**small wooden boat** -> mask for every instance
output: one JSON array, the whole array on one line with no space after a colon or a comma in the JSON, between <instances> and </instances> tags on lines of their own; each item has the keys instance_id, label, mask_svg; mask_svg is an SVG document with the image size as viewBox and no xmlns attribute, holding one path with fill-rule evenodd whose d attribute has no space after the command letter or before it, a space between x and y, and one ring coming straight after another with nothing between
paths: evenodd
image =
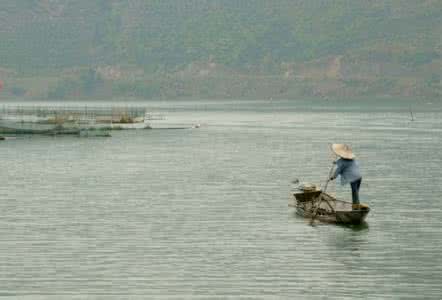
<instances>
[{"instance_id":1,"label":"small wooden boat","mask_svg":"<svg viewBox=\"0 0 442 300\"><path fill-rule=\"evenodd\" d=\"M43 125L35 123L28 123L24 122L12 124L13 123L5 125L0 119L0 134L26 134L57 135L74 135L80 133L80 129L73 127L65 127L58 125Z\"/></svg>"},{"instance_id":2,"label":"small wooden boat","mask_svg":"<svg viewBox=\"0 0 442 300\"><path fill-rule=\"evenodd\" d=\"M320 190L312 189L304 189L300 188L292 194L294 197L288 205L296 208L296 213L301 216L311 219L315 212L316 206L317 208L315 219L324 222L333 223L354 224L358 224L363 222L370 210L368 206L362 204L359 209L352 209L352 203L336 199L330 195Z\"/></svg>"}]
</instances>

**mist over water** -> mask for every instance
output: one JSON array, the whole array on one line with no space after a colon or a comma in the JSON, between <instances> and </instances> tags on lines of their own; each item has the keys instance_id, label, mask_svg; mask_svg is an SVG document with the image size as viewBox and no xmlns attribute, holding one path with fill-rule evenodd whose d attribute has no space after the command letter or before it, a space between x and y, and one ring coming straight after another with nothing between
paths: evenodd
<instances>
[{"instance_id":1,"label":"mist over water","mask_svg":"<svg viewBox=\"0 0 442 300\"><path fill-rule=\"evenodd\" d=\"M331 299L362 298L438 299L441 293L442 259L441 225L442 221L441 179L442 104L423 101L417 102L379 101L377 105L348 101L236 101L150 102L142 103L157 113L164 113L171 125L202 125L199 129L166 130L114 131L111 138L46 137L26 136L0 142L2 169L0 173L0 295L33 299L38 295L43 299L68 299L80 296L111 299L128 298L220 299L231 298ZM359 159L363 175L360 199L372 208L365 225L354 227L327 225L311 226L287 206L293 178L320 185L324 182L331 166L329 144L335 142L349 143ZM350 189L333 183L328 190L342 199L351 199ZM410 108L414 113L415 121L410 121Z\"/></svg>"}]
</instances>

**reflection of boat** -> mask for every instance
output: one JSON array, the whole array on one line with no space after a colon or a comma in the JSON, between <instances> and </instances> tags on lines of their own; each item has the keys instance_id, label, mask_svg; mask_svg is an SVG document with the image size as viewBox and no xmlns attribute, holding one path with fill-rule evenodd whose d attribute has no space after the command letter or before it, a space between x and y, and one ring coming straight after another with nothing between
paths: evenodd
<instances>
[{"instance_id":1,"label":"reflection of boat","mask_svg":"<svg viewBox=\"0 0 442 300\"><path fill-rule=\"evenodd\" d=\"M80 130L79 135L81 137L111 137L109 130L101 128L92 128L88 129L84 129Z\"/></svg>"},{"instance_id":2,"label":"reflection of boat","mask_svg":"<svg viewBox=\"0 0 442 300\"><path fill-rule=\"evenodd\" d=\"M367 206L363 205L358 209L354 210L352 208L352 203L340 200L337 199L326 193L311 187L307 188L300 187L293 194L294 197L289 204L289 206L295 207L297 214L306 218L311 218L318 204L319 205L315 219L324 222L333 223L356 224L362 223L371 209Z\"/></svg>"}]
</instances>

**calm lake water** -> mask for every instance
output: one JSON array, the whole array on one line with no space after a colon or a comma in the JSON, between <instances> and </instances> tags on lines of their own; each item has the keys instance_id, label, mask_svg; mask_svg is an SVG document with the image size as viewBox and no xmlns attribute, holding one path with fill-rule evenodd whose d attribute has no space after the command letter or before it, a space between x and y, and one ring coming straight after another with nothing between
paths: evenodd
<instances>
[{"instance_id":1,"label":"calm lake water","mask_svg":"<svg viewBox=\"0 0 442 300\"><path fill-rule=\"evenodd\" d=\"M169 123L189 126L200 122L200 129L123 131L113 132L111 138L45 137L21 137L0 142L1 171L0 178L0 298L39 299L349 299L440 299L442 291L442 153L442 104L420 100L415 103L380 100L370 104L348 101L296 101L146 102L153 112L165 114ZM334 142L350 143L359 159L364 174L360 198L372 208L365 225L354 227L327 225L311 226L288 206L292 179L321 184L325 181L331 165L329 144ZM332 183L328 190L344 199L351 199L349 188ZM414 112L415 121L410 121L410 106Z\"/></svg>"}]
</instances>

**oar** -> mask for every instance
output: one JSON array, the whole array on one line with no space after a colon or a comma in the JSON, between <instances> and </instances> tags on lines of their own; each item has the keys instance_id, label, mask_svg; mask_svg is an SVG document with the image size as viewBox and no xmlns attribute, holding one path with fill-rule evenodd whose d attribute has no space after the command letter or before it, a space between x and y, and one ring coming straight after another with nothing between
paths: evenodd
<instances>
[{"instance_id":1,"label":"oar","mask_svg":"<svg viewBox=\"0 0 442 300\"><path fill-rule=\"evenodd\" d=\"M326 192L328 185L329 182L331 181L330 178L332 176L334 169L334 162L330 170L324 187L321 192L317 197L317 198L312 201L312 206L314 205L317 200L318 202L312 214L312 218L311 219L310 224L313 224L314 220L315 219L319 208L323 198L322 199L322 194ZM333 209L330 203L327 200L327 202L332 210L334 210ZM319 201L318 199L319 197Z\"/></svg>"}]
</instances>

